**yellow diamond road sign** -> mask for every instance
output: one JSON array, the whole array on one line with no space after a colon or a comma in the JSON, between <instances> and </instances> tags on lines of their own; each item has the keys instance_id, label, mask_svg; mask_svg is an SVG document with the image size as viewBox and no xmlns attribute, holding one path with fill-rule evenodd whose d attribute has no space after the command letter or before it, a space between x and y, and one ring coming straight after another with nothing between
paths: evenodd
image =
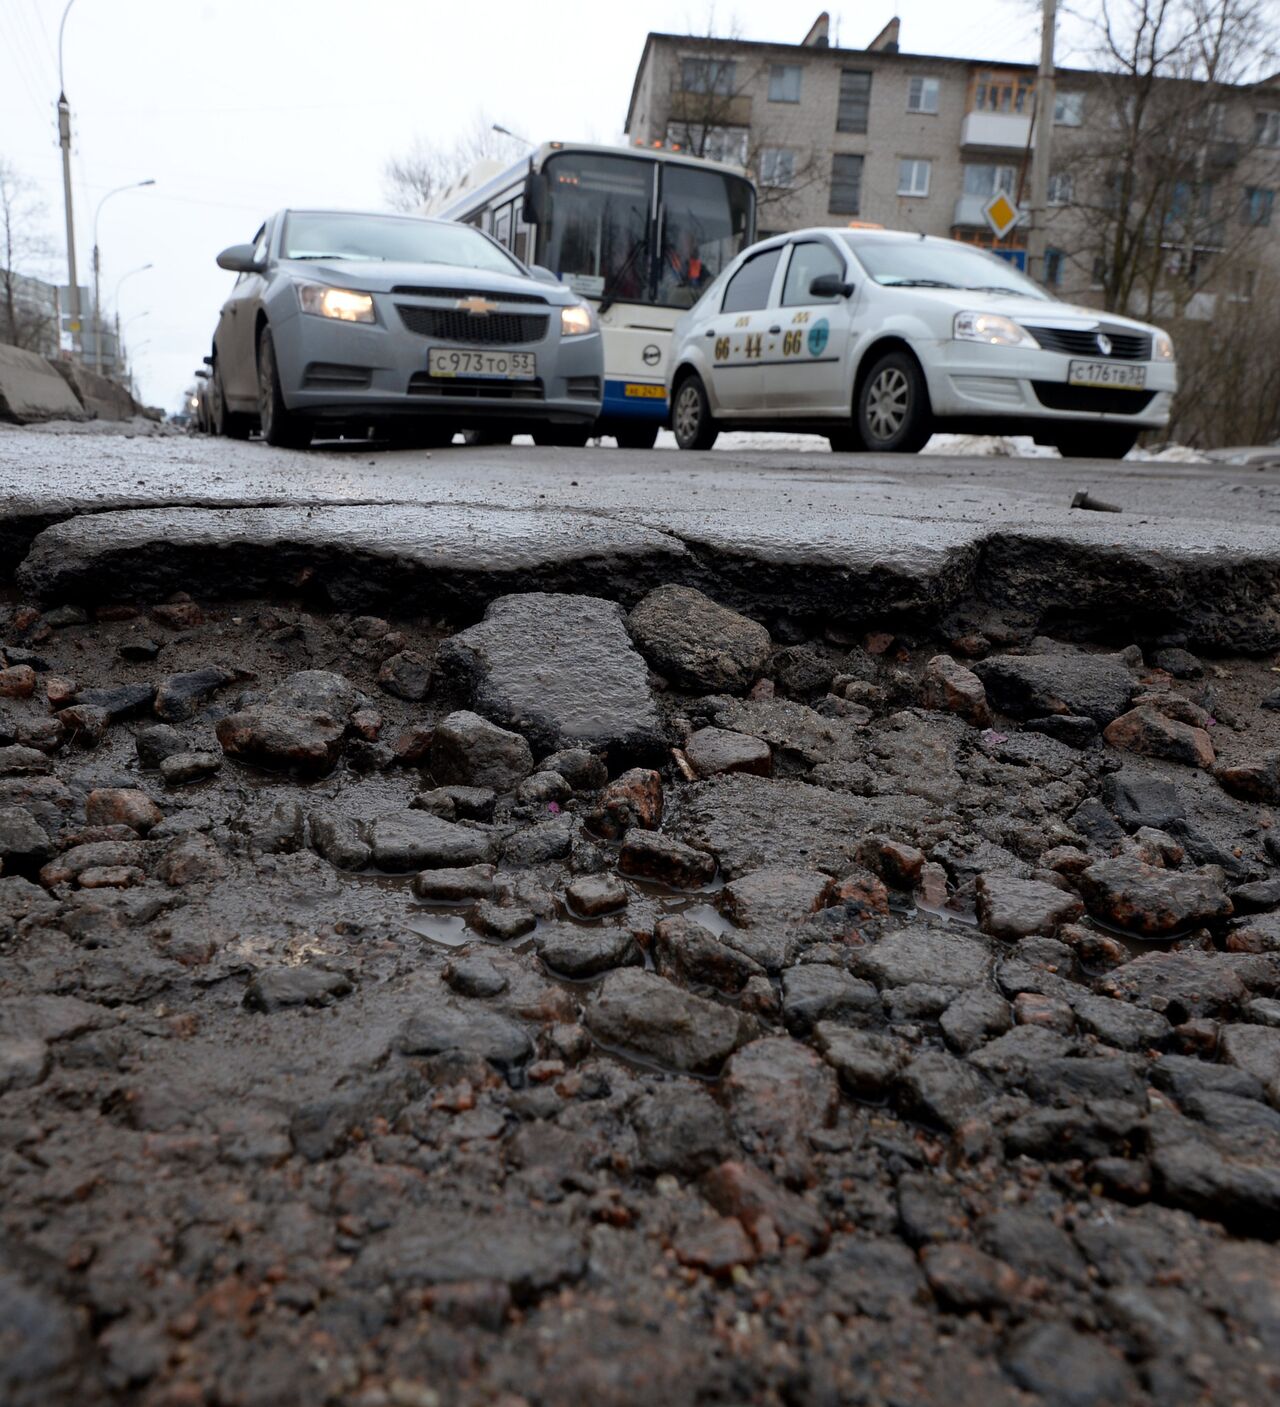
<instances>
[{"instance_id":1,"label":"yellow diamond road sign","mask_svg":"<svg viewBox=\"0 0 1280 1407\"><path fill-rule=\"evenodd\" d=\"M997 238L1003 238L1012 230L1019 220L1021 213L1011 199L1004 192L998 192L983 208L983 213L989 225Z\"/></svg>"}]
</instances>

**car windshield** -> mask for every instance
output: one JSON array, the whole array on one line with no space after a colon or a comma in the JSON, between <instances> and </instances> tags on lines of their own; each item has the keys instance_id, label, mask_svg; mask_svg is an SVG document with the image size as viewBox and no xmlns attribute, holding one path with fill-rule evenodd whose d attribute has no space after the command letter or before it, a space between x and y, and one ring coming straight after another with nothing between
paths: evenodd
<instances>
[{"instance_id":1,"label":"car windshield","mask_svg":"<svg viewBox=\"0 0 1280 1407\"><path fill-rule=\"evenodd\" d=\"M1052 301L1041 288L1006 261L986 252L954 242L919 240L870 240L844 235L845 239L871 278L885 286L951 288L994 293L1006 293Z\"/></svg>"},{"instance_id":2,"label":"car windshield","mask_svg":"<svg viewBox=\"0 0 1280 1407\"><path fill-rule=\"evenodd\" d=\"M328 212L291 212L286 219L281 246L281 258L303 260L336 259L357 261L443 264L505 274L519 274L524 270L483 235L469 226L402 217Z\"/></svg>"}]
</instances>

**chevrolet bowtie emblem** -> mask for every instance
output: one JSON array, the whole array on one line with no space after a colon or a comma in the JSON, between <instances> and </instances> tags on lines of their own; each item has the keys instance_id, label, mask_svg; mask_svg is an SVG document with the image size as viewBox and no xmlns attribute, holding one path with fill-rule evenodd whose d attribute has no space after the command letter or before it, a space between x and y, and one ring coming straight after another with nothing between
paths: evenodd
<instances>
[{"instance_id":1,"label":"chevrolet bowtie emblem","mask_svg":"<svg viewBox=\"0 0 1280 1407\"><path fill-rule=\"evenodd\" d=\"M497 310L498 304L479 296L473 296L468 298L458 300L455 306L459 310L467 311L473 315L480 316L486 315Z\"/></svg>"}]
</instances>

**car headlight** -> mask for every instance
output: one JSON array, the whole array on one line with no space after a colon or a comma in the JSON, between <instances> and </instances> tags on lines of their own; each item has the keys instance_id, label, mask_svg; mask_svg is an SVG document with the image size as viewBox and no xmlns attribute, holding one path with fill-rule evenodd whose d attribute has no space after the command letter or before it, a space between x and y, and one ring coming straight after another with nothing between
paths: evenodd
<instances>
[{"instance_id":1,"label":"car headlight","mask_svg":"<svg viewBox=\"0 0 1280 1407\"><path fill-rule=\"evenodd\" d=\"M596 318L593 310L589 305L582 303L561 308L561 334L566 337L590 333L597 330Z\"/></svg>"},{"instance_id":2,"label":"car headlight","mask_svg":"<svg viewBox=\"0 0 1280 1407\"><path fill-rule=\"evenodd\" d=\"M312 283L298 283L297 288L301 308L304 313L350 322L372 323L376 321L372 296L368 294Z\"/></svg>"},{"instance_id":3,"label":"car headlight","mask_svg":"<svg viewBox=\"0 0 1280 1407\"><path fill-rule=\"evenodd\" d=\"M960 312L954 318L953 337L957 340L965 340L1000 346L1018 346L1039 347L1038 343L1033 336L1010 318L998 314L974 312Z\"/></svg>"},{"instance_id":4,"label":"car headlight","mask_svg":"<svg viewBox=\"0 0 1280 1407\"><path fill-rule=\"evenodd\" d=\"M1167 333L1157 332L1154 339L1154 358L1158 361L1173 362L1175 358L1174 346L1171 338Z\"/></svg>"}]
</instances>

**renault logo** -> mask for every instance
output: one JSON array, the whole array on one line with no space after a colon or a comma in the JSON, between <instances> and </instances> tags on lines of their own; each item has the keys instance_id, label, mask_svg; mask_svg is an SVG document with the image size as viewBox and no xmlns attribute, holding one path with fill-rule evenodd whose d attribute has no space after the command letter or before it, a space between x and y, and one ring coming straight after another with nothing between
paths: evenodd
<instances>
[{"instance_id":1,"label":"renault logo","mask_svg":"<svg viewBox=\"0 0 1280 1407\"><path fill-rule=\"evenodd\" d=\"M1107 356L1111 355L1113 345L1111 340L1106 334L1100 333L1096 337L1096 343L1099 351L1103 356Z\"/></svg>"},{"instance_id":2,"label":"renault logo","mask_svg":"<svg viewBox=\"0 0 1280 1407\"><path fill-rule=\"evenodd\" d=\"M465 311L475 316L485 316L497 310L498 304L477 295L458 300L455 306L459 310Z\"/></svg>"}]
</instances>

